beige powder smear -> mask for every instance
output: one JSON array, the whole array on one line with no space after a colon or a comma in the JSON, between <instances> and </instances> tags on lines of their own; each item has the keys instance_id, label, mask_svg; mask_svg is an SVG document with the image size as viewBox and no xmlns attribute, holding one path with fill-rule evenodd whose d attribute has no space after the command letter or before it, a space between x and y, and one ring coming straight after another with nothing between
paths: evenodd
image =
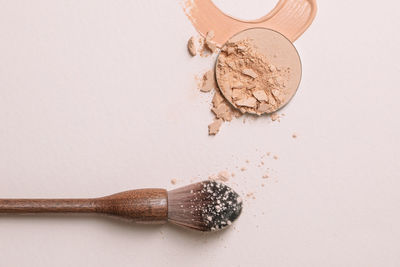
<instances>
[{"instance_id":1,"label":"beige powder smear","mask_svg":"<svg viewBox=\"0 0 400 267\"><path fill-rule=\"evenodd\" d=\"M281 33L293 42L310 26L316 14L317 10L316 0L280 0L276 6L271 12L257 20L247 21L236 19L224 13L210 0L183 0L182 5L186 14L199 33L205 36L211 28L214 32L214 40L217 44L222 45L232 36L241 31L255 27L263 27L272 29Z\"/></svg>"}]
</instances>

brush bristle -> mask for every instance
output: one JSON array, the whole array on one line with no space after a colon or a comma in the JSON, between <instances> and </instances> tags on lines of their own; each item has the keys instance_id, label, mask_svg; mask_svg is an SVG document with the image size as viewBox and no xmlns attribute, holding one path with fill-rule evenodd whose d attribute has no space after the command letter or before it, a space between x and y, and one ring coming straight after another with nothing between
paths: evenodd
<instances>
[{"instance_id":1,"label":"brush bristle","mask_svg":"<svg viewBox=\"0 0 400 267\"><path fill-rule=\"evenodd\" d=\"M242 202L240 196L229 187L221 183L214 181L205 181L179 188L168 192L168 217L169 221L178 225L183 226L202 231L213 231L222 229L229 225L240 215L242 208Z\"/></svg>"}]
</instances>

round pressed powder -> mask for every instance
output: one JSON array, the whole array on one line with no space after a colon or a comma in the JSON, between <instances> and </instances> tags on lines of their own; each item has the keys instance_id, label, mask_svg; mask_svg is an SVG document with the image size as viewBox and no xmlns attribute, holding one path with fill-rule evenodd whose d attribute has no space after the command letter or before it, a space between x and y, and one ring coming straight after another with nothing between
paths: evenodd
<instances>
[{"instance_id":1,"label":"round pressed powder","mask_svg":"<svg viewBox=\"0 0 400 267\"><path fill-rule=\"evenodd\" d=\"M278 32L264 28L252 28L241 32L232 37L222 48L215 67L218 86L223 95L232 105L243 113L249 113L261 115L275 112L287 104L296 92L301 80L301 61L296 49L288 39Z\"/></svg>"}]
</instances>

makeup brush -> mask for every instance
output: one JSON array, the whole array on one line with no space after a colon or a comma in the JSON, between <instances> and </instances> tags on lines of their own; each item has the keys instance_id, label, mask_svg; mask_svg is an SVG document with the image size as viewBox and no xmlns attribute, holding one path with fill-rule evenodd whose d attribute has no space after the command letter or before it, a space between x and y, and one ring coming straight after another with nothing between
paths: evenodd
<instances>
[{"instance_id":1,"label":"makeup brush","mask_svg":"<svg viewBox=\"0 0 400 267\"><path fill-rule=\"evenodd\" d=\"M205 181L185 186L168 192L164 189L142 189L126 191L108 196L98 198L78 199L0 199L0 214L26 214L49 213L84 213L88 214L92 213L109 215L126 219L140 223L164 223L168 221L177 225L201 231L213 231L222 229L229 225L240 215L242 207L242 202L238 194L229 187L224 184L214 181Z\"/></svg>"}]
</instances>

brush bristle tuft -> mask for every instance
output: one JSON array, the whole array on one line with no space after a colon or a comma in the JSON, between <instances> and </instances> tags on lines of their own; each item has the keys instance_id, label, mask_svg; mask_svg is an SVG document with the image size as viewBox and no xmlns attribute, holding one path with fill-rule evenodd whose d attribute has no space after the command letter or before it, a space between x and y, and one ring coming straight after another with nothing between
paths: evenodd
<instances>
[{"instance_id":1,"label":"brush bristle tuft","mask_svg":"<svg viewBox=\"0 0 400 267\"><path fill-rule=\"evenodd\" d=\"M230 225L240 215L242 208L242 201L239 195L229 187L224 184L214 181L205 181L179 188L168 192L168 217L169 221L178 225L183 226L202 231L213 231L222 229Z\"/></svg>"}]
</instances>

